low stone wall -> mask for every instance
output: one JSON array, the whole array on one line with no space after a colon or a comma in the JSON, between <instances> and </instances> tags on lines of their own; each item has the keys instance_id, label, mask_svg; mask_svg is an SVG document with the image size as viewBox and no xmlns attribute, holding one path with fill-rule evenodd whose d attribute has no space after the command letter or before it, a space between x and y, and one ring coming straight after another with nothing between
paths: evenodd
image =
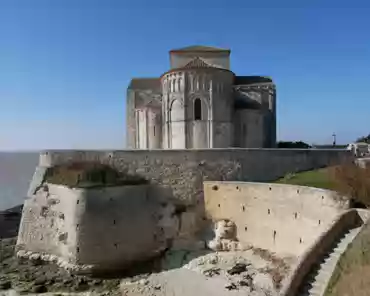
<instances>
[{"instance_id":1,"label":"low stone wall","mask_svg":"<svg viewBox=\"0 0 370 296\"><path fill-rule=\"evenodd\" d=\"M204 182L204 204L206 217L214 222L220 220L231 220L236 224L238 241L245 245L251 245L265 249L283 256L299 257L332 222L343 210L348 209L348 202L332 191L309 187L280 184L241 182Z\"/></svg>"},{"instance_id":2,"label":"low stone wall","mask_svg":"<svg viewBox=\"0 0 370 296\"><path fill-rule=\"evenodd\" d=\"M364 221L363 219L369 215L364 215L361 210L351 209L338 216L316 240L312 246L300 257L298 263L287 279L284 282L280 295L285 296L296 296L298 290L304 279L317 262L332 246L335 241L348 230L354 227L361 225Z\"/></svg>"},{"instance_id":3,"label":"low stone wall","mask_svg":"<svg viewBox=\"0 0 370 296\"><path fill-rule=\"evenodd\" d=\"M153 184L159 184L171 188L173 196L189 205L196 205L203 197L203 181L249 181L262 182L274 180L287 174L307 170L323 167L338 163L352 156L349 152L345 150L271 149L245 149L231 148L229 149L179 150L137 150L115 151L50 151L41 153L39 167L48 167L59 164L76 161L96 161L110 164L120 171L132 174L138 174L150 179ZM42 169L32 185L35 189L42 178Z\"/></svg>"},{"instance_id":4,"label":"low stone wall","mask_svg":"<svg viewBox=\"0 0 370 296\"><path fill-rule=\"evenodd\" d=\"M33 197L25 202L17 243L17 249L23 257L27 251L29 256L41 254L43 259L54 259L64 266L76 271L112 270L124 268L135 262L153 257L165 249L178 233L180 219L176 213L176 207L152 186L148 185L126 186L82 189L84 188L68 188L64 186L51 184L44 184Z\"/></svg>"}]
</instances>

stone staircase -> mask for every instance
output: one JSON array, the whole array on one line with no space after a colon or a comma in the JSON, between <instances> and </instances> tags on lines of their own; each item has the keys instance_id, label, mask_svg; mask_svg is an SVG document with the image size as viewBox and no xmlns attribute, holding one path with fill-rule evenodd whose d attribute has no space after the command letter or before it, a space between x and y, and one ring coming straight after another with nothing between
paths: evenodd
<instances>
[{"instance_id":1,"label":"stone staircase","mask_svg":"<svg viewBox=\"0 0 370 296\"><path fill-rule=\"evenodd\" d=\"M297 296L321 296L323 295L341 255L346 249L349 244L355 237L360 231L361 227L357 227L349 230L340 237L330 251L325 254L322 261L313 267L310 273L306 277L302 283L299 293L297 293Z\"/></svg>"}]
</instances>

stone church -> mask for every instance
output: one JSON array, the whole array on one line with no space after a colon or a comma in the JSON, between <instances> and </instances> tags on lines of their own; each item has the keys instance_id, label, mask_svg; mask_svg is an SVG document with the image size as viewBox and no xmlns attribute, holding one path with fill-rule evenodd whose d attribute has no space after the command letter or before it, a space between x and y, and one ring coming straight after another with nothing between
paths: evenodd
<instances>
[{"instance_id":1,"label":"stone church","mask_svg":"<svg viewBox=\"0 0 370 296\"><path fill-rule=\"evenodd\" d=\"M176 149L227 148L232 147L251 148L274 147L276 143L276 94L274 82L269 78L261 76L237 76L230 69L230 49L201 46L191 46L169 51L170 63L170 69L159 77L153 78L135 78L131 80L127 92L127 144L129 149Z\"/></svg>"}]
</instances>

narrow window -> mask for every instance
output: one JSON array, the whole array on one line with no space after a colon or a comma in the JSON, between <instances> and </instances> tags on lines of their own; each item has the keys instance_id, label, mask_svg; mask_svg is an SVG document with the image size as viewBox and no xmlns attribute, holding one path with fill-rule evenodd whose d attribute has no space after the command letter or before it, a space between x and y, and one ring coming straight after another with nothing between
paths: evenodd
<instances>
[{"instance_id":1,"label":"narrow window","mask_svg":"<svg viewBox=\"0 0 370 296\"><path fill-rule=\"evenodd\" d=\"M194 105L194 120L201 120L202 116L202 104L200 99L198 97L196 100L195 98Z\"/></svg>"},{"instance_id":2,"label":"narrow window","mask_svg":"<svg viewBox=\"0 0 370 296\"><path fill-rule=\"evenodd\" d=\"M153 128L154 137L156 133L155 126Z\"/></svg>"}]
</instances>

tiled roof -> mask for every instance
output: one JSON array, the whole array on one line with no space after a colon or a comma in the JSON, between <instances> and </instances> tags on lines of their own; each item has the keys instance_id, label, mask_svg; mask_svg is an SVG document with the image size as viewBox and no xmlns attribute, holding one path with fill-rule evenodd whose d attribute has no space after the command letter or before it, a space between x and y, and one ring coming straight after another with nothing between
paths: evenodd
<instances>
[{"instance_id":1,"label":"tiled roof","mask_svg":"<svg viewBox=\"0 0 370 296\"><path fill-rule=\"evenodd\" d=\"M182 67L182 68L186 69L193 68L208 68L212 67L212 66L208 64L198 57L196 57L196 58L190 61L189 63Z\"/></svg>"},{"instance_id":2,"label":"tiled roof","mask_svg":"<svg viewBox=\"0 0 370 296\"><path fill-rule=\"evenodd\" d=\"M263 76L235 76L235 80L234 84L237 85L241 85L259 83L271 83L273 82L271 78Z\"/></svg>"},{"instance_id":3,"label":"tiled roof","mask_svg":"<svg viewBox=\"0 0 370 296\"><path fill-rule=\"evenodd\" d=\"M161 88L161 85L160 78L133 78L130 83L128 87L130 89L136 89L140 90L151 89L155 90Z\"/></svg>"},{"instance_id":4,"label":"tiled roof","mask_svg":"<svg viewBox=\"0 0 370 296\"><path fill-rule=\"evenodd\" d=\"M190 46L178 49L174 49L169 52L229 52L230 54L230 50L228 49L213 47L197 45L193 45L195 46Z\"/></svg>"}]
</instances>

